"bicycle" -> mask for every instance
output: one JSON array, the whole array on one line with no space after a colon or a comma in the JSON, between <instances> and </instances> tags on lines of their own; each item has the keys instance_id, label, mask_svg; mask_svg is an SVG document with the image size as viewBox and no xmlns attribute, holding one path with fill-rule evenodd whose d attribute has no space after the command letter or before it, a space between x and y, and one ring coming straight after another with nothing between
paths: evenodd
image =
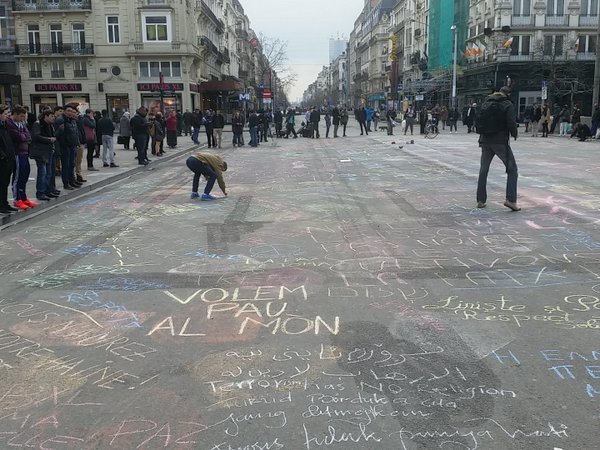
<instances>
[{"instance_id":1,"label":"bicycle","mask_svg":"<svg viewBox=\"0 0 600 450\"><path fill-rule=\"evenodd\" d=\"M432 139L433 139L437 137L439 133L437 121L431 119L427 121L425 128L425 138Z\"/></svg>"}]
</instances>

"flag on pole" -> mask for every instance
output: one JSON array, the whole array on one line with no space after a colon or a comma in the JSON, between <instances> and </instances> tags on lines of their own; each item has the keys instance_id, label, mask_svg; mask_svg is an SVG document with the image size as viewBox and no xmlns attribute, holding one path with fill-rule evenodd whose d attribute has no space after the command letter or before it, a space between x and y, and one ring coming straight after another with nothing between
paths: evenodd
<instances>
[{"instance_id":1,"label":"flag on pole","mask_svg":"<svg viewBox=\"0 0 600 450\"><path fill-rule=\"evenodd\" d=\"M512 46L513 40L513 38L512 35L509 39L504 42L503 46L506 48L510 48Z\"/></svg>"},{"instance_id":2,"label":"flag on pole","mask_svg":"<svg viewBox=\"0 0 600 450\"><path fill-rule=\"evenodd\" d=\"M471 53L470 49L467 47L466 46L465 54L467 58L470 58L472 56Z\"/></svg>"},{"instance_id":3,"label":"flag on pole","mask_svg":"<svg viewBox=\"0 0 600 450\"><path fill-rule=\"evenodd\" d=\"M579 52L579 48L580 44L579 37L576 39L575 46L575 51L576 53Z\"/></svg>"},{"instance_id":4,"label":"flag on pole","mask_svg":"<svg viewBox=\"0 0 600 450\"><path fill-rule=\"evenodd\" d=\"M474 42L473 41L471 52L475 55L473 56L478 56L480 52L480 50L476 43Z\"/></svg>"},{"instance_id":5,"label":"flag on pole","mask_svg":"<svg viewBox=\"0 0 600 450\"><path fill-rule=\"evenodd\" d=\"M486 45L485 40L481 39L479 39L479 47L481 52L483 53L487 50L487 46Z\"/></svg>"}]
</instances>

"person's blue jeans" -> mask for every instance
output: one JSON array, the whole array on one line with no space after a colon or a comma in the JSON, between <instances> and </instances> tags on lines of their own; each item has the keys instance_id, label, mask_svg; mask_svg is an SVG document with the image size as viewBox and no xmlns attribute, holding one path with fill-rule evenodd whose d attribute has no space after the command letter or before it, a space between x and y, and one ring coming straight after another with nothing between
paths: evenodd
<instances>
[{"instance_id":1,"label":"person's blue jeans","mask_svg":"<svg viewBox=\"0 0 600 450\"><path fill-rule=\"evenodd\" d=\"M62 149L61 158L61 177L64 185L70 184L75 180L74 171L76 151L76 147L67 147Z\"/></svg>"},{"instance_id":2,"label":"person's blue jeans","mask_svg":"<svg viewBox=\"0 0 600 450\"><path fill-rule=\"evenodd\" d=\"M513 202L517 202L517 187L518 171L516 162L512 151L509 144L482 144L482 149L481 160L477 191L477 201L485 203L487 200L487 191L486 187L489 168L494 156L498 156L504 164L506 168L507 177L506 192L506 200Z\"/></svg>"},{"instance_id":3,"label":"person's blue jeans","mask_svg":"<svg viewBox=\"0 0 600 450\"><path fill-rule=\"evenodd\" d=\"M210 194L211 191L217 178L215 173L211 166L192 156L190 156L186 161L187 166L194 174L192 186L192 192L196 193L198 192L199 182L200 176L205 176L208 180L204 190L204 194Z\"/></svg>"},{"instance_id":4,"label":"person's blue jeans","mask_svg":"<svg viewBox=\"0 0 600 450\"><path fill-rule=\"evenodd\" d=\"M258 138L257 131L257 127L251 127L249 128L250 136L250 146L255 147L258 145Z\"/></svg>"},{"instance_id":5,"label":"person's blue jeans","mask_svg":"<svg viewBox=\"0 0 600 450\"><path fill-rule=\"evenodd\" d=\"M199 144L198 137L200 129L199 127L193 127L191 138L194 143Z\"/></svg>"},{"instance_id":6,"label":"person's blue jeans","mask_svg":"<svg viewBox=\"0 0 600 450\"><path fill-rule=\"evenodd\" d=\"M48 162L48 166L46 181L46 194L51 193L56 190L55 170L56 164L56 157L53 152L50 157L50 161Z\"/></svg>"},{"instance_id":7,"label":"person's blue jeans","mask_svg":"<svg viewBox=\"0 0 600 450\"><path fill-rule=\"evenodd\" d=\"M243 136L242 132L234 132L233 135L233 145L243 145Z\"/></svg>"},{"instance_id":8,"label":"person's blue jeans","mask_svg":"<svg viewBox=\"0 0 600 450\"><path fill-rule=\"evenodd\" d=\"M45 194L49 192L49 175L51 168L52 158L50 161L36 160L37 169L36 186L36 196Z\"/></svg>"},{"instance_id":9,"label":"person's blue jeans","mask_svg":"<svg viewBox=\"0 0 600 450\"><path fill-rule=\"evenodd\" d=\"M13 184L12 188L14 201L23 200L27 200L26 189L26 184L28 180L30 174L30 170L29 155L16 155L13 177Z\"/></svg>"}]
</instances>

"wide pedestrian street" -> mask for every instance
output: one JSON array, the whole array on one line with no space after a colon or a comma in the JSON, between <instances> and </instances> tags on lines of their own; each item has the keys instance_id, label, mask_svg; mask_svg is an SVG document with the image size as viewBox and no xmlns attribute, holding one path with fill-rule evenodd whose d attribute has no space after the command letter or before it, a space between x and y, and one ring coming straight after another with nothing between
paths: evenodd
<instances>
[{"instance_id":1,"label":"wide pedestrian street","mask_svg":"<svg viewBox=\"0 0 600 450\"><path fill-rule=\"evenodd\" d=\"M0 448L77 449L194 449L211 450L540 449L597 450L600 415L600 143L559 137L533 138L523 135L511 142L519 168L518 203L523 209L515 213L504 206L506 173L497 158L490 169L487 207L478 210L475 197L480 152L476 134L442 132L436 139L373 132L361 137L353 118L346 137L326 139L323 121L320 139L274 139L255 147L232 148L229 131L223 149L212 149L228 162L226 199L215 185L215 201L190 200L192 174L185 165L192 143L184 136L168 160L138 168L132 151L117 150L118 161L131 161L136 170L32 214L18 212L0 230Z\"/></svg>"}]
</instances>

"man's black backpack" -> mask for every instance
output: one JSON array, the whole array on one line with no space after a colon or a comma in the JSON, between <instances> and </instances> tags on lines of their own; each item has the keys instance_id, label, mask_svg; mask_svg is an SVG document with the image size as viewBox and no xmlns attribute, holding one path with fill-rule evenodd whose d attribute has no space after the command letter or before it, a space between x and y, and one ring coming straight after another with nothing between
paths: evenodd
<instances>
[{"instance_id":1,"label":"man's black backpack","mask_svg":"<svg viewBox=\"0 0 600 450\"><path fill-rule=\"evenodd\" d=\"M495 99L487 99L481 106L476 115L475 122L476 132L479 134L494 134L507 129L505 108L502 103L504 99L497 100Z\"/></svg>"}]
</instances>

